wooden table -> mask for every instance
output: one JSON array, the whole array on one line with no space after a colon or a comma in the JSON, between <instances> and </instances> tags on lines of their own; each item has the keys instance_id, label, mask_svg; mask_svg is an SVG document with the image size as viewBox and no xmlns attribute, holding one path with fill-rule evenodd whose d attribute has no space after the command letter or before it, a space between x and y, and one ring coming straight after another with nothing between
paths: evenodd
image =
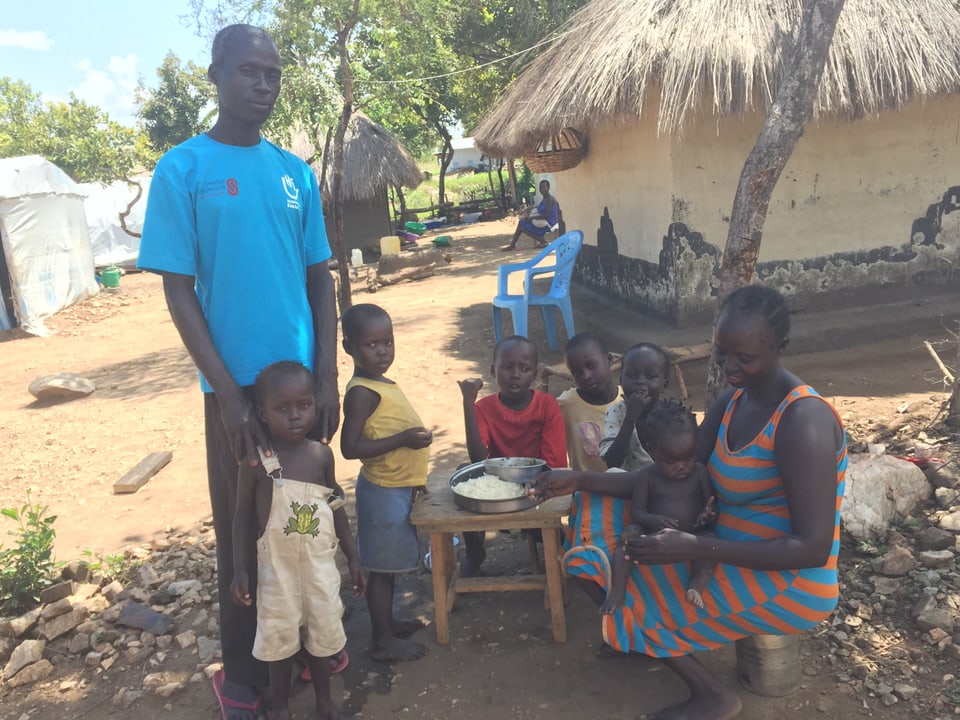
<instances>
[{"instance_id":1,"label":"wooden table","mask_svg":"<svg viewBox=\"0 0 960 720\"><path fill-rule=\"evenodd\" d=\"M556 642L566 642L566 630L564 606L565 591L560 560L561 517L568 513L570 497L554 498L528 510L501 514L479 514L463 510L455 505L453 494L448 485L432 484L429 492L418 499L411 513L411 521L420 530L430 534L436 634L438 644L449 644L449 614L452 610L458 593L544 590L545 605L550 609L552 633ZM483 576L467 578L459 578L459 565L455 562L453 539L455 533L467 531L510 530L515 529L538 529L542 531L544 551L544 574L520 576Z\"/></svg>"}]
</instances>

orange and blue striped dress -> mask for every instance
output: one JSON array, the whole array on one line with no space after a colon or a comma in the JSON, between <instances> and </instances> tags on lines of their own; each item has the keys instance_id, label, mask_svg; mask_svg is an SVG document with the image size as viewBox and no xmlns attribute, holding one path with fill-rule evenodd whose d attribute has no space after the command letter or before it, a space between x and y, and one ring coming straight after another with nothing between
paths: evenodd
<instances>
[{"instance_id":1,"label":"orange and blue striped dress","mask_svg":"<svg viewBox=\"0 0 960 720\"><path fill-rule=\"evenodd\" d=\"M743 637L760 634L793 634L808 630L830 615L838 601L837 563L840 517L846 466L846 441L837 454L837 485L833 543L829 558L823 567L796 570L764 571L719 564L703 594L705 608L698 609L684 599L690 564L633 566L623 609L602 619L605 642L621 652L638 652L659 658L715 649ZM729 450L725 431L743 390L736 391L725 410L708 467L717 495L718 520L715 530L719 538L744 542L768 540L791 533L788 505L774 456L774 439L779 422L788 405L802 398L821 398L810 386L798 386L789 393L754 440L736 451ZM580 492L574 497L565 566L570 575L588 578L606 589L610 586L610 555L623 528L629 521L629 507L624 500Z\"/></svg>"}]
</instances>

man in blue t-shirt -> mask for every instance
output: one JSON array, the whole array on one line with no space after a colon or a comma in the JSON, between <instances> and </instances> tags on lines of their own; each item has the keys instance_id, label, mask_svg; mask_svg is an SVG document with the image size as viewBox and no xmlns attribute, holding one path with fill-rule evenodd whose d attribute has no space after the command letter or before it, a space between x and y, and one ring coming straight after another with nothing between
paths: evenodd
<instances>
[{"instance_id":1,"label":"man in blue t-shirt","mask_svg":"<svg viewBox=\"0 0 960 720\"><path fill-rule=\"evenodd\" d=\"M249 25L232 25L221 30L214 39L208 77L217 88L219 115L212 129L168 151L159 162L152 180L138 262L140 268L161 274L170 315L198 369L204 397L208 480L217 542L221 640L224 670L213 679L224 718L250 720L265 715L258 689L267 685L266 667L251 655L256 629L256 608L233 605L229 591L235 561L232 537L238 463L258 464L257 446L270 447L252 404L251 387L260 369L278 360L297 360L312 369L317 383L318 421L310 436L327 444L339 425L336 355L336 311L332 278L326 264L330 256L315 173L301 160L261 138L259 130L268 117L280 91L281 69L278 49L266 31ZM251 547L241 557L255 556Z\"/></svg>"}]
</instances>

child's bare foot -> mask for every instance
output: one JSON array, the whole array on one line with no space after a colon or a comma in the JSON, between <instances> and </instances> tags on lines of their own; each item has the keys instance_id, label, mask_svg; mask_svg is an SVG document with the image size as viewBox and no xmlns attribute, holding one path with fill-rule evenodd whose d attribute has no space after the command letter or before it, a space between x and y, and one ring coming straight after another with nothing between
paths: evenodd
<instances>
[{"instance_id":1,"label":"child's bare foot","mask_svg":"<svg viewBox=\"0 0 960 720\"><path fill-rule=\"evenodd\" d=\"M621 609L624 603L624 593L616 593L615 591L611 591L607 596L600 608L601 614L612 615Z\"/></svg>"},{"instance_id":2,"label":"child's bare foot","mask_svg":"<svg viewBox=\"0 0 960 720\"><path fill-rule=\"evenodd\" d=\"M427 628L427 623L417 618L412 619L394 619L392 624L395 635L399 637L407 637L422 629Z\"/></svg>"},{"instance_id":3,"label":"child's bare foot","mask_svg":"<svg viewBox=\"0 0 960 720\"><path fill-rule=\"evenodd\" d=\"M686 590L686 598L689 603L700 609L705 607L701 594L697 589L691 587Z\"/></svg>"},{"instance_id":4,"label":"child's bare foot","mask_svg":"<svg viewBox=\"0 0 960 720\"><path fill-rule=\"evenodd\" d=\"M397 637L387 638L384 643L371 649L371 657L375 660L383 662L393 662L417 660L428 654L428 647L423 643Z\"/></svg>"}]
</instances>

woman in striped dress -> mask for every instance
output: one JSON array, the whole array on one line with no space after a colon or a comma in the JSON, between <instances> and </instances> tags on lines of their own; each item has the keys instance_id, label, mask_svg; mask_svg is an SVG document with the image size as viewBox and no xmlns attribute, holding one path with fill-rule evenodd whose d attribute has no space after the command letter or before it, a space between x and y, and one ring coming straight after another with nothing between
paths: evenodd
<instances>
[{"instance_id":1,"label":"woman in striped dress","mask_svg":"<svg viewBox=\"0 0 960 720\"><path fill-rule=\"evenodd\" d=\"M601 620L605 640L618 651L643 653L663 660L689 687L690 699L663 711L657 718L727 719L739 714L740 698L711 675L691 653L714 649L749 635L802 633L829 616L838 601L836 562L839 545L839 515L846 464L846 449L842 425L836 411L811 388L781 365L781 355L788 343L789 309L779 292L758 285L735 290L723 303L715 332L715 358L730 386L710 408L699 433L698 458L706 464L716 491L718 518L715 537L698 536L670 529L626 542L626 554L634 563L623 609ZM541 475L530 492L538 499L580 491L571 521L573 546L564 557L567 570L572 576L596 583L595 600L609 588L610 524L622 521L621 512L611 512L613 499L631 497L631 473L599 474L555 471ZM698 559L718 564L705 590L702 610L683 600L691 563Z\"/></svg>"}]
</instances>

